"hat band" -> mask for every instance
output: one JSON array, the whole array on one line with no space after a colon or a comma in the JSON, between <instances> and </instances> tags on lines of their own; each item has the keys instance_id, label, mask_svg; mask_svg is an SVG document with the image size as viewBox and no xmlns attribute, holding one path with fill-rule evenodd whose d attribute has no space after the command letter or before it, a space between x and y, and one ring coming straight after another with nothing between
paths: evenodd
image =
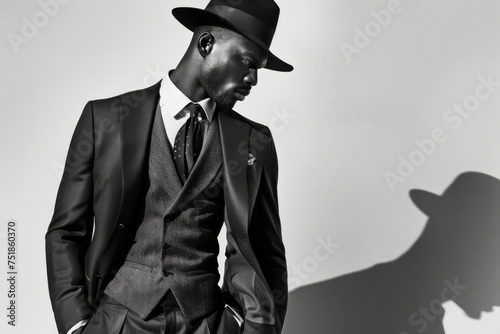
<instances>
[{"instance_id":1,"label":"hat band","mask_svg":"<svg viewBox=\"0 0 500 334\"><path fill-rule=\"evenodd\" d=\"M276 31L263 21L247 13L236 8L222 5L216 5L212 6L208 5L205 10L209 11L221 17L226 20L241 31L241 32L250 36L246 37L256 37L269 48L275 32Z\"/></svg>"}]
</instances>

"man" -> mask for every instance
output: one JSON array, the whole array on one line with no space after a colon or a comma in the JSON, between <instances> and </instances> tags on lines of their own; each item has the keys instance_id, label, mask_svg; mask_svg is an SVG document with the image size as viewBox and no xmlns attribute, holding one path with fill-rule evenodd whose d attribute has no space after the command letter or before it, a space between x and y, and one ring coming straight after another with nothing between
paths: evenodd
<instances>
[{"instance_id":1,"label":"man","mask_svg":"<svg viewBox=\"0 0 500 334\"><path fill-rule=\"evenodd\" d=\"M160 82L149 88L102 100L90 101L85 107L72 139L52 219L46 235L47 264L50 295L59 333L239 333L281 333L287 303L286 263L277 204L277 158L272 138L268 128L244 118L231 109L237 100L243 101L257 83L257 71L261 68L290 72L293 68L272 54L269 49L279 15L279 7L271 0L212 0L205 9L175 8L173 15L194 33L188 49L176 68ZM223 290L218 287L217 236L224 221L228 232Z\"/></svg>"}]
</instances>

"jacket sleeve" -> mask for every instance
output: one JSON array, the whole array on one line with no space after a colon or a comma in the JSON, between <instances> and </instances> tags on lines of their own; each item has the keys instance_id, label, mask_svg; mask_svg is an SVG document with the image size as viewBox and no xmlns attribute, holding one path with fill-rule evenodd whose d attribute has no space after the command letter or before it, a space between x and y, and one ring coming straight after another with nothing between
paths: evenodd
<instances>
[{"instance_id":1,"label":"jacket sleeve","mask_svg":"<svg viewBox=\"0 0 500 334\"><path fill-rule=\"evenodd\" d=\"M77 323L82 320L89 318L94 311L88 302L85 281L84 258L91 240L93 221L93 207L92 203L93 193L92 170L94 155L93 120L92 102L88 102L85 107L77 125L71 142L55 204L54 214L46 234L46 255L49 291L57 326L59 333L65 333Z\"/></svg>"},{"instance_id":2,"label":"jacket sleeve","mask_svg":"<svg viewBox=\"0 0 500 334\"><path fill-rule=\"evenodd\" d=\"M256 199L249 226L249 236L253 249L266 280L272 292L275 306L275 321L274 332L279 334L281 331L286 311L288 295L287 270L284 245L282 239L281 226L279 214L277 189L278 177L278 161L275 146L270 134L269 152L263 170Z\"/></svg>"}]
</instances>

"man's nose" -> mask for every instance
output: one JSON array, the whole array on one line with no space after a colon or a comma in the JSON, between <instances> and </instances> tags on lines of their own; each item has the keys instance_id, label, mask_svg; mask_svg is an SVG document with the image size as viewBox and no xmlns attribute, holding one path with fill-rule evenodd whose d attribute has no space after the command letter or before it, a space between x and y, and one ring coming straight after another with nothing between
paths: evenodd
<instances>
[{"instance_id":1,"label":"man's nose","mask_svg":"<svg viewBox=\"0 0 500 334\"><path fill-rule=\"evenodd\" d=\"M247 84L253 86L257 85L258 81L257 69L250 69L249 73L245 76L244 81Z\"/></svg>"}]
</instances>

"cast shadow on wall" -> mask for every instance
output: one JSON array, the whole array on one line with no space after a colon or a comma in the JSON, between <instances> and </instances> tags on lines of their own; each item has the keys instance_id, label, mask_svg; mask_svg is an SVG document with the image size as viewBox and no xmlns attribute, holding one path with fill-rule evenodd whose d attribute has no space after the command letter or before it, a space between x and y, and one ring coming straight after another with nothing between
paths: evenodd
<instances>
[{"instance_id":1,"label":"cast shadow on wall","mask_svg":"<svg viewBox=\"0 0 500 334\"><path fill-rule=\"evenodd\" d=\"M442 304L451 299L472 318L479 318L481 311L490 311L492 307L500 305L500 180L485 174L474 172L467 172L459 175L441 196L421 190L410 190L410 196L415 205L428 216L428 221L421 235L408 251L396 260L376 265L371 268L300 288L290 293L288 310L283 331L284 334L314 333L321 334L444 334L443 322L444 311Z\"/></svg>"}]
</instances>

